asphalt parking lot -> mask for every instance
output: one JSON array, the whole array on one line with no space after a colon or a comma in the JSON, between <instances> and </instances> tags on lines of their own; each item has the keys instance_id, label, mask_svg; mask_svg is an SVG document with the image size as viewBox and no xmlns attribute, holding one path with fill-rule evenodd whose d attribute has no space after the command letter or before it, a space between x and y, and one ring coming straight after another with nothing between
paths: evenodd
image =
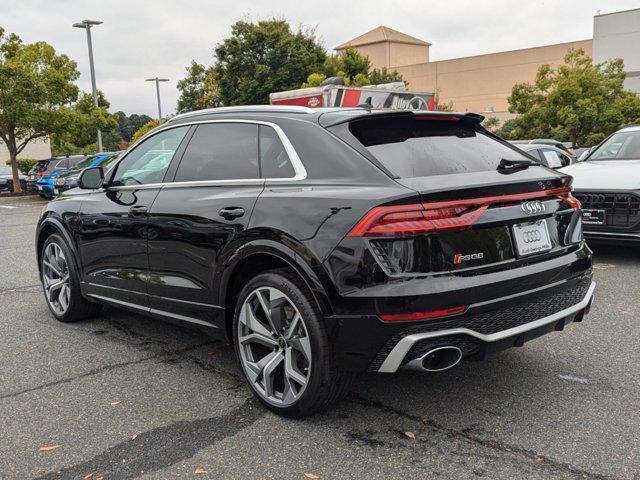
<instances>
[{"instance_id":1,"label":"asphalt parking lot","mask_svg":"<svg viewBox=\"0 0 640 480\"><path fill-rule=\"evenodd\" d=\"M207 338L201 331L168 324L113 309L105 309L97 320L74 324L59 324L50 316L40 288L34 256L35 224L44 202L30 198L0 200L0 479L237 478L364 478L368 479L553 478L640 479L640 270L640 249L616 247L596 248L595 275L598 285L594 307L585 321L479 363L466 363L441 374L402 373L395 375L366 375L357 381L347 399L325 413L301 421L278 418L255 403L243 383L230 346Z\"/></svg>"}]
</instances>

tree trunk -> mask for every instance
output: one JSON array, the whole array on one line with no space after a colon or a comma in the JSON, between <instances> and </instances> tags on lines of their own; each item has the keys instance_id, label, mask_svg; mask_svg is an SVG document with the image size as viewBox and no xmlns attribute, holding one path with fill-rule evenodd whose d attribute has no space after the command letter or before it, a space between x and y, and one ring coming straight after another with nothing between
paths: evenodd
<instances>
[{"instance_id":1,"label":"tree trunk","mask_svg":"<svg viewBox=\"0 0 640 480\"><path fill-rule=\"evenodd\" d=\"M20 183L18 166L17 161L17 155L14 148L9 148L11 166L12 170L13 182L13 189L14 193L18 193L22 192L21 184Z\"/></svg>"}]
</instances>

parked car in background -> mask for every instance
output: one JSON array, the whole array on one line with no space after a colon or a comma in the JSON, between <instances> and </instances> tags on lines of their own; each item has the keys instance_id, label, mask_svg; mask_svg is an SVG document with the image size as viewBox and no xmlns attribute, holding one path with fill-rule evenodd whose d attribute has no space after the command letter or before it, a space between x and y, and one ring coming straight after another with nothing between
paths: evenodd
<instances>
[{"instance_id":1,"label":"parked car in background","mask_svg":"<svg viewBox=\"0 0 640 480\"><path fill-rule=\"evenodd\" d=\"M581 201L585 237L592 239L640 243L640 125L620 129L599 145L582 161L560 170L574 177L575 196Z\"/></svg>"},{"instance_id":2,"label":"parked car in background","mask_svg":"<svg viewBox=\"0 0 640 480\"><path fill-rule=\"evenodd\" d=\"M89 157L83 160L67 171L56 176L53 181L54 187L54 194L57 195L64 191L77 187L77 181L80 174L85 168L90 168L96 166L100 166L106 170L108 170L109 166L115 162L121 152L112 153L108 152Z\"/></svg>"},{"instance_id":3,"label":"parked car in background","mask_svg":"<svg viewBox=\"0 0 640 480\"><path fill-rule=\"evenodd\" d=\"M520 144L516 146L524 151L549 168L557 169L570 165L574 162L573 158L567 155L565 151L554 146L543 144Z\"/></svg>"},{"instance_id":4,"label":"parked car in background","mask_svg":"<svg viewBox=\"0 0 640 480\"><path fill-rule=\"evenodd\" d=\"M13 175L11 166L7 165L0 165L0 191L13 191L14 182L13 181ZM23 174L20 171L18 175L22 191L26 191L27 177Z\"/></svg>"},{"instance_id":5,"label":"parked car in background","mask_svg":"<svg viewBox=\"0 0 640 480\"><path fill-rule=\"evenodd\" d=\"M33 192L37 191L37 182L40 178L44 174L48 173L47 168L49 164L52 159L43 159L45 160L40 160L32 167L28 173L27 178L27 185L26 187L27 191Z\"/></svg>"},{"instance_id":6,"label":"parked car in background","mask_svg":"<svg viewBox=\"0 0 640 480\"><path fill-rule=\"evenodd\" d=\"M574 159L576 158L573 152L569 149L570 143L566 142L562 142L552 139L532 139L529 143L533 144L537 144L550 145L564 151L568 155Z\"/></svg>"},{"instance_id":7,"label":"parked car in background","mask_svg":"<svg viewBox=\"0 0 640 480\"><path fill-rule=\"evenodd\" d=\"M579 204L571 194L571 177L544 167L483 128L481 115L466 113L355 109L313 109L291 106L244 106L204 110L176 116L148 134L120 157L107 173L100 166L83 170L76 188L61 194L42 211L36 234L37 261L47 305L55 318L66 323L95 316L103 303L201 327L234 343L238 364L252 392L267 407L285 416L302 416L318 411L347 393L352 376L359 372L395 372L403 368L429 372L451 369L463 359L478 360L495 351L514 347L583 319L590 307L595 286L591 277L591 252L582 237Z\"/></svg>"},{"instance_id":8,"label":"parked car in background","mask_svg":"<svg viewBox=\"0 0 640 480\"><path fill-rule=\"evenodd\" d=\"M67 171L72 168L80 162L86 159L88 155L72 155L74 156L56 157L52 158L47 165L47 169L36 182L36 190L41 197L46 198L53 198L55 195L53 181L55 177Z\"/></svg>"}]
</instances>

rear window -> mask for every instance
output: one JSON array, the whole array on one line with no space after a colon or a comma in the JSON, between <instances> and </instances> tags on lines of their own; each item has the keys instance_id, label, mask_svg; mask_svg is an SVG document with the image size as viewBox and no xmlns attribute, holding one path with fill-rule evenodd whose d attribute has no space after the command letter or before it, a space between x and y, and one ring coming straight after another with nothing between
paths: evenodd
<instances>
[{"instance_id":1,"label":"rear window","mask_svg":"<svg viewBox=\"0 0 640 480\"><path fill-rule=\"evenodd\" d=\"M517 160L527 160L528 158L476 129L462 120L417 120L412 117L389 119L369 119L353 122L349 126L350 132L392 173L402 178L477 172L495 170L502 159Z\"/></svg>"}]
</instances>

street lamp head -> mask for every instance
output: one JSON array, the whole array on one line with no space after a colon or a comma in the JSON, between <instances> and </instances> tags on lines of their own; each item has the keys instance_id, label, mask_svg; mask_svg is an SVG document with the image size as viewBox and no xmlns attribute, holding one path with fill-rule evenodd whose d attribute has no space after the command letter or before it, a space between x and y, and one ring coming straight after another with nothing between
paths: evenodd
<instances>
[{"instance_id":1,"label":"street lamp head","mask_svg":"<svg viewBox=\"0 0 640 480\"><path fill-rule=\"evenodd\" d=\"M102 21L90 20L85 19L81 22L77 22L73 24L73 27L80 28L90 28L95 25L99 25L103 23Z\"/></svg>"},{"instance_id":2,"label":"street lamp head","mask_svg":"<svg viewBox=\"0 0 640 480\"><path fill-rule=\"evenodd\" d=\"M144 80L147 81L152 81L165 82L169 81L169 79L163 78L153 77L155 78L149 78Z\"/></svg>"}]
</instances>

